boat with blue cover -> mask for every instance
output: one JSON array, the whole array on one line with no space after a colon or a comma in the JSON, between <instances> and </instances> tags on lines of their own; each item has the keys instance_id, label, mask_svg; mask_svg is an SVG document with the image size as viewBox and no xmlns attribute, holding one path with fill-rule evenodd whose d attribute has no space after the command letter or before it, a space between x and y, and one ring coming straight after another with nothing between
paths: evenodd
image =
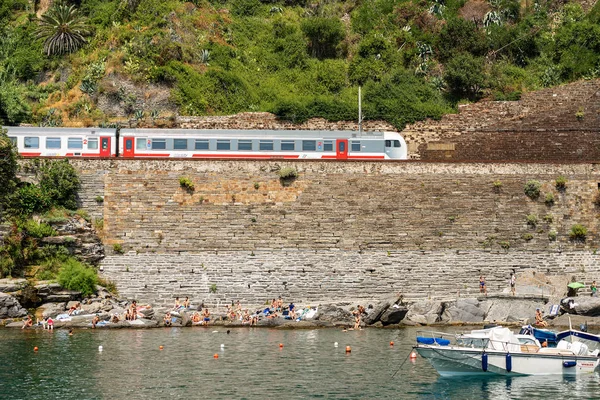
<instances>
[{"instance_id":1,"label":"boat with blue cover","mask_svg":"<svg viewBox=\"0 0 600 400\"><path fill-rule=\"evenodd\" d=\"M576 375L595 372L600 362L598 350L590 351L588 346L573 335L568 335L568 340L560 340L555 348L542 347L538 339L531 335L518 335L503 327L493 327L488 329L473 330L467 333L453 334L434 332L420 332L417 336L417 343L414 350L427 359L441 376L474 375L489 375L493 374L513 376L522 375Z\"/></svg>"}]
</instances>

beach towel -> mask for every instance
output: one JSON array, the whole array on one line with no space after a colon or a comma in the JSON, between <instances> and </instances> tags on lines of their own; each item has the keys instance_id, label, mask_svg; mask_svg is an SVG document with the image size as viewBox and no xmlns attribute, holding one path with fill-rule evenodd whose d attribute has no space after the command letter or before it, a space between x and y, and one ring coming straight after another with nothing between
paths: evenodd
<instances>
[{"instance_id":1,"label":"beach towel","mask_svg":"<svg viewBox=\"0 0 600 400\"><path fill-rule=\"evenodd\" d=\"M559 311L559 305L555 304L550 307L550 311L549 315L551 316L555 316L558 315Z\"/></svg>"}]
</instances>

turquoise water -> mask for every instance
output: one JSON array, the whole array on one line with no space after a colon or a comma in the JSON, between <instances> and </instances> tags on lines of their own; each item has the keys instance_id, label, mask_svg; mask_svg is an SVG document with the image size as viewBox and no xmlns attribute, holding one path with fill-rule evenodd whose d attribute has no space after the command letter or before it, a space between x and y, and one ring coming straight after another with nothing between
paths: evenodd
<instances>
[{"instance_id":1,"label":"turquoise water","mask_svg":"<svg viewBox=\"0 0 600 400\"><path fill-rule=\"evenodd\" d=\"M409 353L416 333L414 329L389 330L373 329L347 332L331 329L309 330L233 329L228 336L222 328L171 328L144 330L82 330L69 337L66 331L47 332L0 329L0 399L213 399L293 399L316 398L349 399L475 399L600 398L600 376L596 374L574 379L559 377L542 377L454 379L441 379L424 359L418 358L414 363L409 361L392 377ZM347 355L344 348L351 345L352 352ZM37 353L32 350L36 346L40 348ZM395 346L388 345L393 339Z\"/></svg>"}]
</instances>

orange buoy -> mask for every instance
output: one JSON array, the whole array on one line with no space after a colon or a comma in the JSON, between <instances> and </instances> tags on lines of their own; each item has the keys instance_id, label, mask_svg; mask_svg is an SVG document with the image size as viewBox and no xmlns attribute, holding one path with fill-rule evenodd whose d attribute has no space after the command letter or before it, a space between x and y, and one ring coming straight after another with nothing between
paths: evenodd
<instances>
[{"instance_id":1,"label":"orange buoy","mask_svg":"<svg viewBox=\"0 0 600 400\"><path fill-rule=\"evenodd\" d=\"M164 348L163 344L162 346L161 344L159 347L160 350L163 350Z\"/></svg>"},{"instance_id":2,"label":"orange buoy","mask_svg":"<svg viewBox=\"0 0 600 400\"><path fill-rule=\"evenodd\" d=\"M346 353L350 353L351 351L351 347L350 346L346 346L346 350L345 348Z\"/></svg>"},{"instance_id":3,"label":"orange buoy","mask_svg":"<svg viewBox=\"0 0 600 400\"><path fill-rule=\"evenodd\" d=\"M37 346L35 346L33 350L36 352L39 350Z\"/></svg>"},{"instance_id":4,"label":"orange buoy","mask_svg":"<svg viewBox=\"0 0 600 400\"><path fill-rule=\"evenodd\" d=\"M279 343L279 348L283 348L283 344L281 343Z\"/></svg>"},{"instance_id":5,"label":"orange buoy","mask_svg":"<svg viewBox=\"0 0 600 400\"><path fill-rule=\"evenodd\" d=\"M213 357L214 359L218 359L219 357L219 355L215 353Z\"/></svg>"},{"instance_id":6,"label":"orange buoy","mask_svg":"<svg viewBox=\"0 0 600 400\"><path fill-rule=\"evenodd\" d=\"M415 360L417 357L417 355L413 350L410 355L410 359L413 360Z\"/></svg>"},{"instance_id":7,"label":"orange buoy","mask_svg":"<svg viewBox=\"0 0 600 400\"><path fill-rule=\"evenodd\" d=\"M390 346L394 346L394 342L392 341L390 341Z\"/></svg>"}]
</instances>

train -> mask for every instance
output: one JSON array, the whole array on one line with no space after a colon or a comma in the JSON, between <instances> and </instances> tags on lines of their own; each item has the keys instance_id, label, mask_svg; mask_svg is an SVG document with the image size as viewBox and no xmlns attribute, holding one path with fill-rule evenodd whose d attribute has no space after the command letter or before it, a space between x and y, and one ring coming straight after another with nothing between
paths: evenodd
<instances>
[{"instance_id":1,"label":"train","mask_svg":"<svg viewBox=\"0 0 600 400\"><path fill-rule=\"evenodd\" d=\"M121 129L94 128L17 127L5 126L8 136L23 157L72 157L95 158L173 158L222 159L320 159L343 160L404 160L408 157L406 142L400 134L395 132L369 132L306 130L241 130L219 129Z\"/></svg>"}]
</instances>

